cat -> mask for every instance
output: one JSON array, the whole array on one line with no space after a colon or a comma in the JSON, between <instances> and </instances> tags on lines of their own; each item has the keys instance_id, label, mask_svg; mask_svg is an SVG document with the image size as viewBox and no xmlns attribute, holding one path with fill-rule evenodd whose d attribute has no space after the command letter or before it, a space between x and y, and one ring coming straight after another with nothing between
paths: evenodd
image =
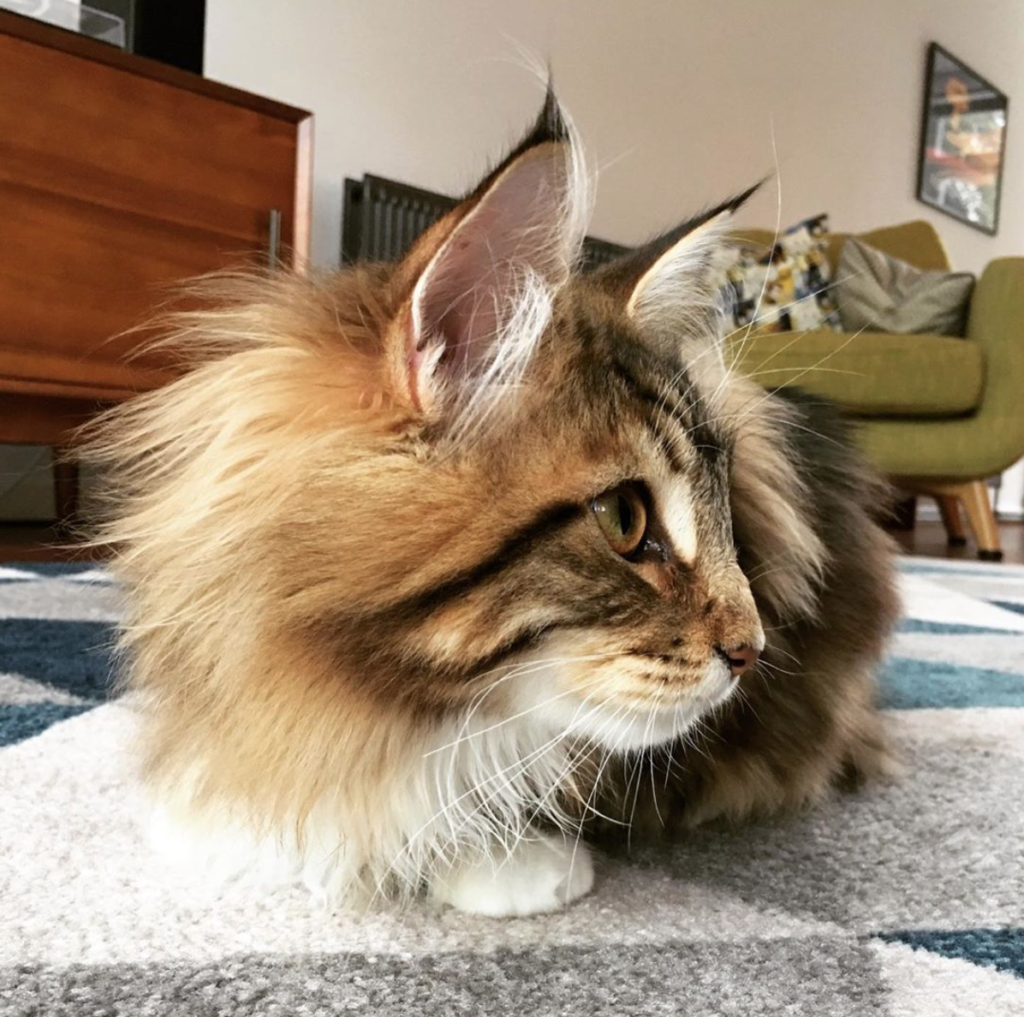
<instances>
[{"instance_id":1,"label":"cat","mask_svg":"<svg viewBox=\"0 0 1024 1017\"><path fill-rule=\"evenodd\" d=\"M258 872L301 881L330 902L419 896L483 915L524 915L561 908L592 888L590 841L625 829L660 837L717 817L734 821L816 802L835 784L884 772L888 759L871 677L896 613L891 546L872 518L885 493L852 446L844 424L816 400L764 390L729 370L708 270L744 194L586 275L576 268L588 212L586 173L576 135L550 91L534 127L465 199L424 233L399 263L359 265L329 274L230 274L199 284L201 307L178 314L167 338L188 368L171 384L110 411L95 428L89 448L112 482L103 532L129 603L121 635L126 685L140 713L142 772L154 804L153 834L165 850L226 876ZM622 755L655 765L665 777L630 788Z\"/></svg>"}]
</instances>

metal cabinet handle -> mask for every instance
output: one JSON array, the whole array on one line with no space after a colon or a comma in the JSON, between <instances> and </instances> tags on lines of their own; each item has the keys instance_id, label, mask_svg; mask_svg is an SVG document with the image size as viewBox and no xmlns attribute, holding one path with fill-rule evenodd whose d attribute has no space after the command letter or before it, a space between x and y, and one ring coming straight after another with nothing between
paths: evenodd
<instances>
[{"instance_id":1,"label":"metal cabinet handle","mask_svg":"<svg viewBox=\"0 0 1024 1017\"><path fill-rule=\"evenodd\" d=\"M267 257L267 263L270 270L279 267L279 254L281 234L281 213L279 209L271 209L269 213L269 235Z\"/></svg>"}]
</instances>

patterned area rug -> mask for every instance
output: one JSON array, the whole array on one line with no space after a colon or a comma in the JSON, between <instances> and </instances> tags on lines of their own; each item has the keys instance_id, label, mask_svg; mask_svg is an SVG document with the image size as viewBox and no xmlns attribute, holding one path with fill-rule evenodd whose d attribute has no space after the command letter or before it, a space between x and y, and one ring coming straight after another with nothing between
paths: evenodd
<instances>
[{"instance_id":1,"label":"patterned area rug","mask_svg":"<svg viewBox=\"0 0 1024 1017\"><path fill-rule=\"evenodd\" d=\"M0 568L0 1015L322 1015L427 1016L444 1014L541 1015L851 1015L1020 1017L1024 1005L1024 569L915 559L902 566L907 613L882 676L885 704L908 770L902 783L835 800L814 813L728 832L702 831L672 852L601 863L595 893L561 915L498 922L423 908L356 915L318 912L302 890L257 896L235 886L214 896L200 882L162 874L140 842L127 739L134 719L126 705L104 703L109 661L104 648L118 611L117 590L101 571L61 565Z\"/></svg>"}]
</instances>

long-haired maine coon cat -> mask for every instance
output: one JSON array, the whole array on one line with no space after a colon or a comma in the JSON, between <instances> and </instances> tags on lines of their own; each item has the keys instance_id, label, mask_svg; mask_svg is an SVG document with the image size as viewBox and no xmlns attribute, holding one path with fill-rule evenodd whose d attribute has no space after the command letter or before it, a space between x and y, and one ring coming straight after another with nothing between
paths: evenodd
<instances>
[{"instance_id":1,"label":"long-haired maine coon cat","mask_svg":"<svg viewBox=\"0 0 1024 1017\"><path fill-rule=\"evenodd\" d=\"M555 909L588 892L594 877L585 832L635 822L635 837L663 823L671 834L715 817L736 820L813 803L838 781L870 776L885 764L872 674L896 609L888 541L870 519L883 494L834 417L813 401L765 391L727 370L707 270L739 198L586 275L575 266L588 212L579 147L550 94L534 128L464 201L426 232L399 264L366 264L327 275L230 276L207 284L204 309L179 315L172 338L189 368L176 382L111 413L93 447L116 480L107 532L130 603L123 636L127 677L143 712L142 756L163 839L194 846L206 865L256 871L268 865L331 900L421 893L468 911L507 916Z\"/></svg>"}]
</instances>

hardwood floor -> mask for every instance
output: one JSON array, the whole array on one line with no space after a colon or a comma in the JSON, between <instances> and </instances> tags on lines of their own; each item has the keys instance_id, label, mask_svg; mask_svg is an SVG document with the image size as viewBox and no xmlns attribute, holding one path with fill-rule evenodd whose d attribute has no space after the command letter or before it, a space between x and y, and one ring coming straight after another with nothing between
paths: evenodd
<instances>
[{"instance_id":1,"label":"hardwood floor","mask_svg":"<svg viewBox=\"0 0 1024 1017\"><path fill-rule=\"evenodd\" d=\"M96 552L85 552L67 541L55 527L36 524L0 524L0 561L49 561L88 560L96 558ZM908 554L974 560L977 555L970 537L966 546L948 548L944 527L937 521L918 521L913 530L893 531L893 535ZM999 527L1005 562L1024 564L1024 522L1001 522Z\"/></svg>"},{"instance_id":2,"label":"hardwood floor","mask_svg":"<svg viewBox=\"0 0 1024 1017\"><path fill-rule=\"evenodd\" d=\"M61 529L53 525L30 523L0 523L0 562L39 562L97 560L99 556L95 551L86 551L74 544Z\"/></svg>"},{"instance_id":3,"label":"hardwood floor","mask_svg":"<svg viewBox=\"0 0 1024 1017\"><path fill-rule=\"evenodd\" d=\"M965 546L948 547L946 532L941 522L934 520L917 522L913 530L891 531L893 535L908 554L968 560L976 560L976 548L970 535ZM998 524L1004 563L1024 564L1024 522L1012 522L1003 521Z\"/></svg>"}]
</instances>

